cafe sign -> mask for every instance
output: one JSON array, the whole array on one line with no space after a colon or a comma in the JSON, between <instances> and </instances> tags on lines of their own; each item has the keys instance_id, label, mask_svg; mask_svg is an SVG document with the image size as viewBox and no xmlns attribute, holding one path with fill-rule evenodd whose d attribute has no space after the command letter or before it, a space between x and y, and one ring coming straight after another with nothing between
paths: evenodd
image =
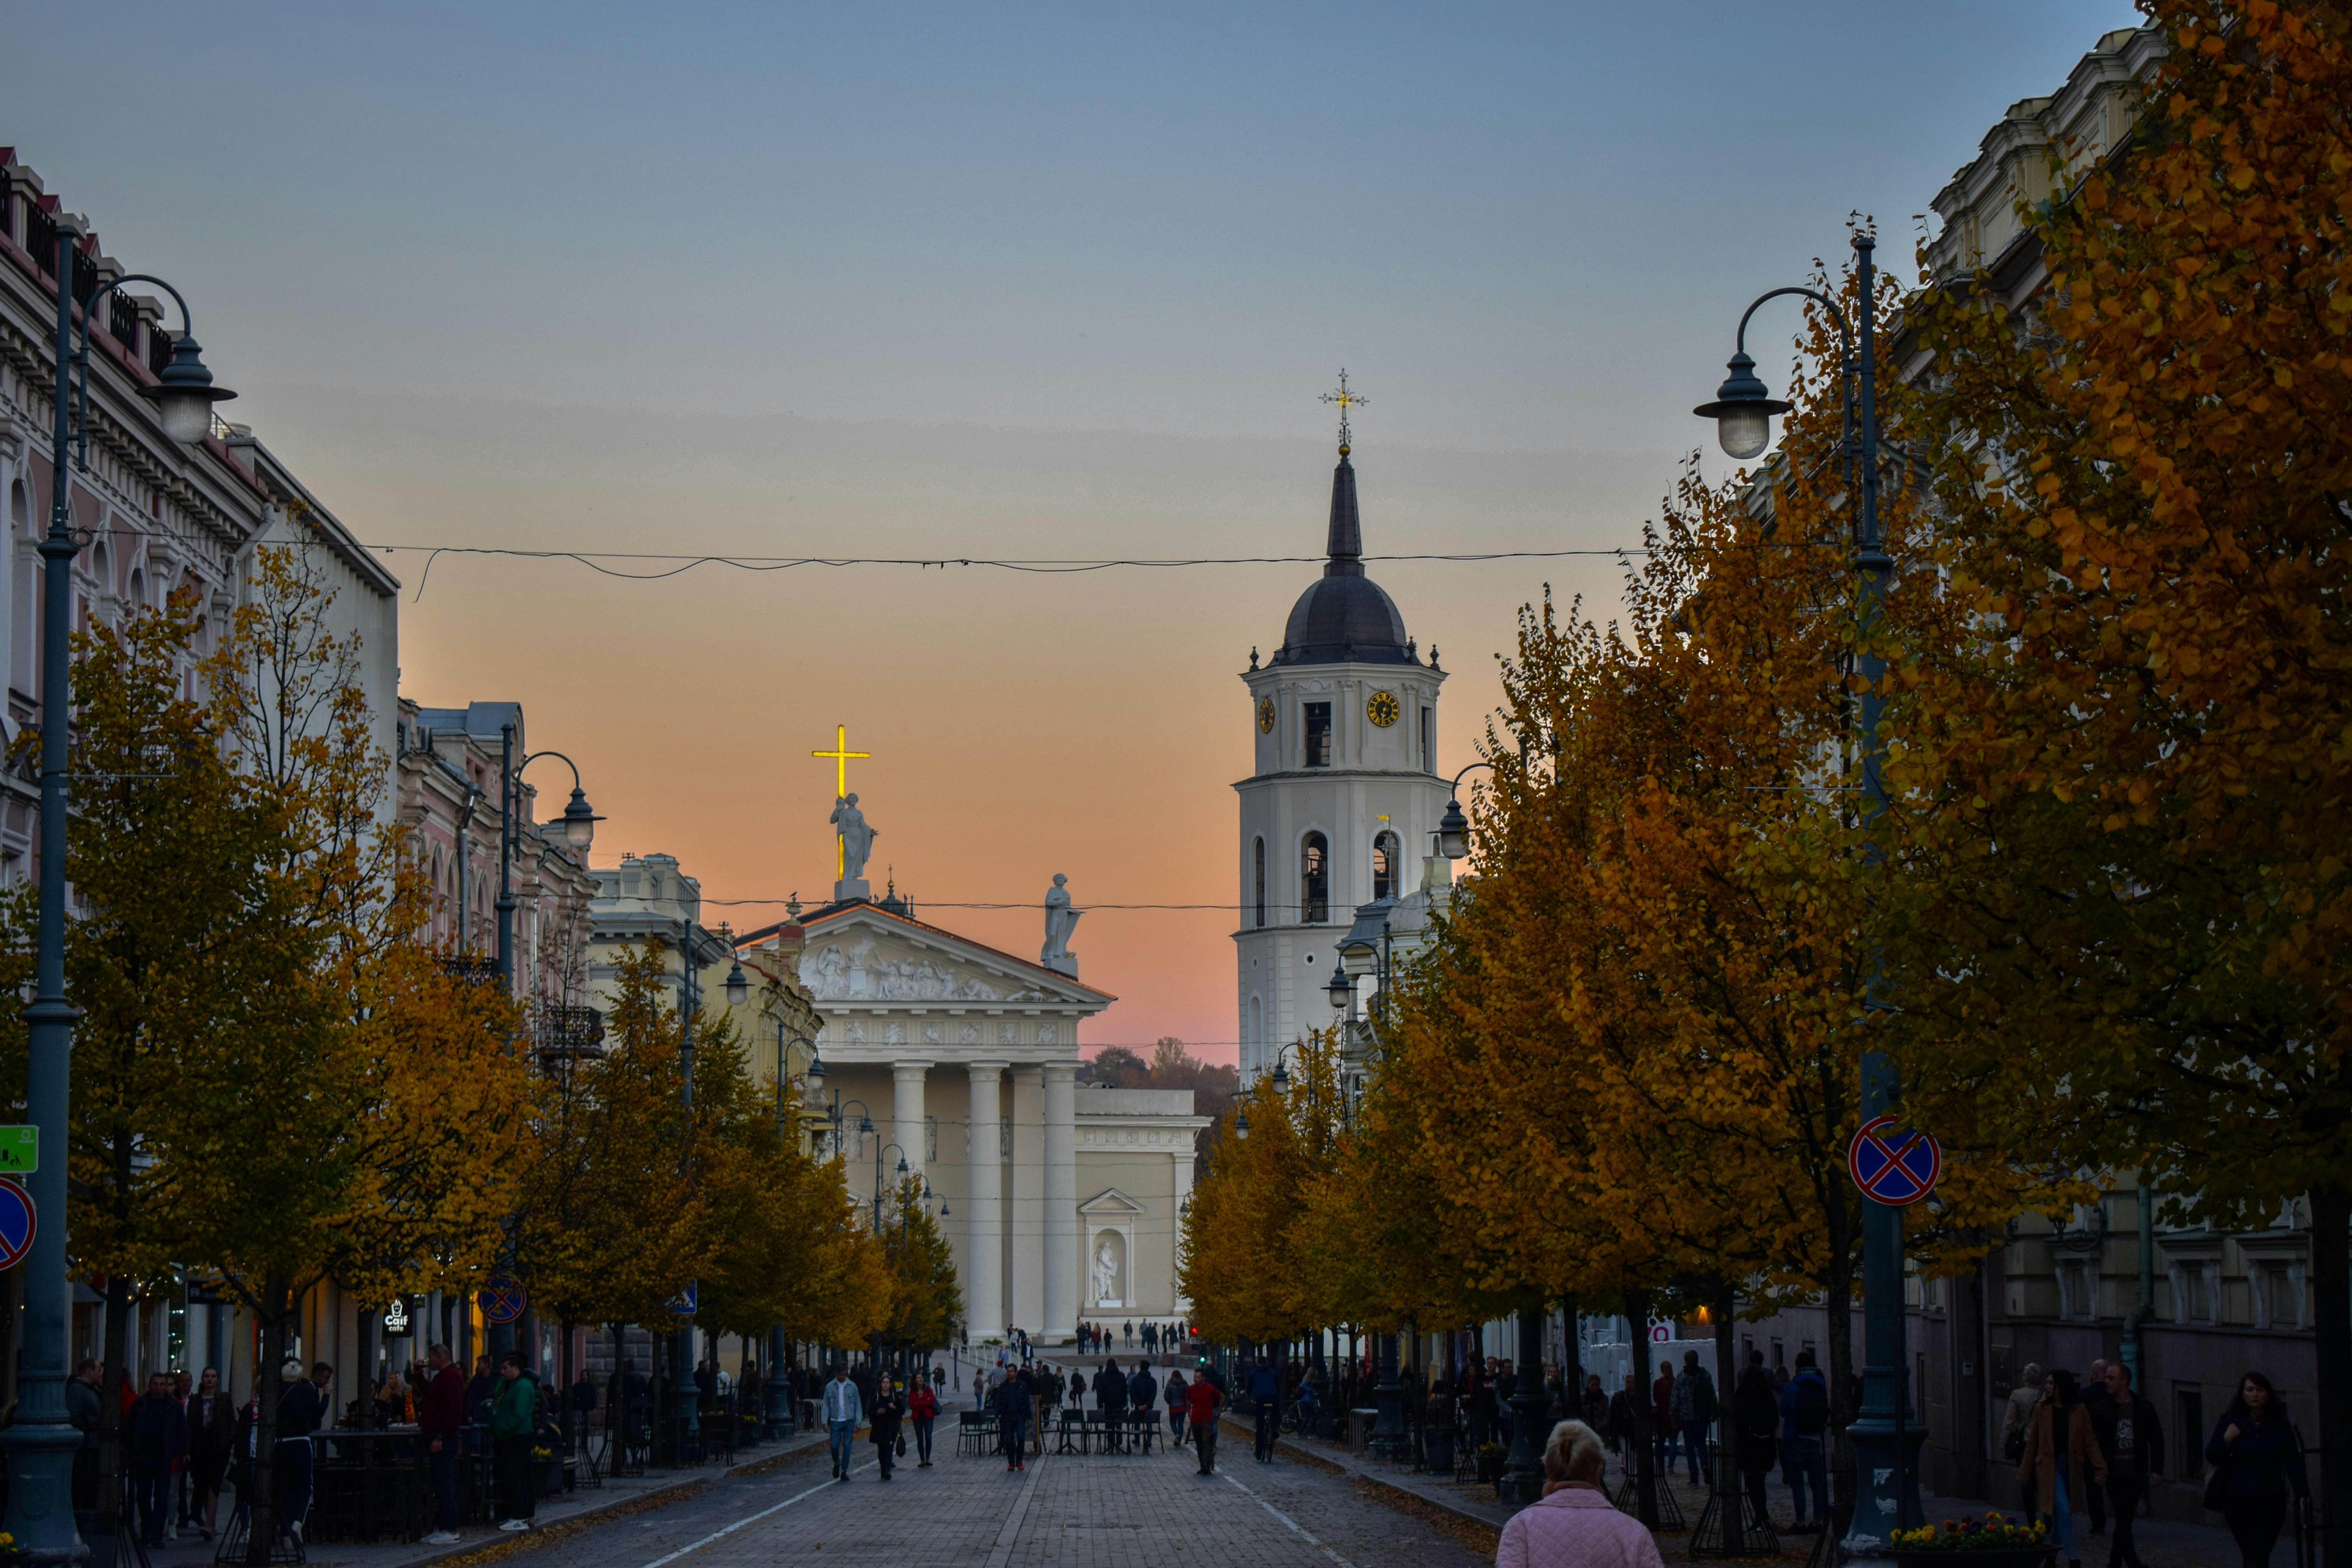
<instances>
[{"instance_id":1,"label":"cafe sign","mask_svg":"<svg viewBox=\"0 0 2352 1568\"><path fill-rule=\"evenodd\" d=\"M394 1299L383 1313L382 1321L383 1332L387 1339L409 1337L413 1331L413 1310L411 1303L405 1296Z\"/></svg>"}]
</instances>

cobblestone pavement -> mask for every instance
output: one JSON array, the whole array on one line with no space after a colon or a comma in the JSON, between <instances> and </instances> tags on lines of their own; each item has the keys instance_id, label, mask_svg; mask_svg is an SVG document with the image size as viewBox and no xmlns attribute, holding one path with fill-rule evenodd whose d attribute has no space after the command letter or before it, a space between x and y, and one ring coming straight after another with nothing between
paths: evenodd
<instances>
[{"instance_id":1,"label":"cobblestone pavement","mask_svg":"<svg viewBox=\"0 0 2352 1568\"><path fill-rule=\"evenodd\" d=\"M688 1502L590 1526L578 1534L536 1545L526 1537L497 1560L508 1568L767 1568L771 1564L887 1564L894 1568L1163 1568L1193 1564L1265 1568L1461 1568L1492 1560L1462 1547L1439 1530L1356 1494L1348 1479L1290 1463L1264 1467L1223 1449L1218 1477L1201 1478L1192 1455L1045 1457L1011 1474L998 1458L953 1458L944 1433L940 1459L927 1470L902 1464L889 1483L879 1482L871 1445L860 1444L851 1481L828 1481L822 1461L721 1482Z\"/></svg>"}]
</instances>

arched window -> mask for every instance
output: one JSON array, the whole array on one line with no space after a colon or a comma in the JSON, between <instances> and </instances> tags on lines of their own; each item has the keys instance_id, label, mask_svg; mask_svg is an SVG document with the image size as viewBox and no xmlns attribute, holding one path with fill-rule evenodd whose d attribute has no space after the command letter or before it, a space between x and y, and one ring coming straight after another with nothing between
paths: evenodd
<instances>
[{"instance_id":1,"label":"arched window","mask_svg":"<svg viewBox=\"0 0 2352 1568\"><path fill-rule=\"evenodd\" d=\"M1260 998L1253 994L1249 1003L1248 1045L1254 1063L1264 1038L1263 1028L1263 1005Z\"/></svg>"},{"instance_id":2,"label":"arched window","mask_svg":"<svg viewBox=\"0 0 2352 1568\"><path fill-rule=\"evenodd\" d=\"M1399 851L1399 840L1394 833L1384 830L1375 836L1371 853L1372 896L1375 900L1401 896L1397 874Z\"/></svg>"},{"instance_id":3,"label":"arched window","mask_svg":"<svg viewBox=\"0 0 2352 1568\"><path fill-rule=\"evenodd\" d=\"M1304 923L1322 923L1328 919L1329 895L1329 871L1328 841L1323 834L1311 831L1304 839L1301 851L1301 919Z\"/></svg>"},{"instance_id":4,"label":"arched window","mask_svg":"<svg viewBox=\"0 0 2352 1568\"><path fill-rule=\"evenodd\" d=\"M131 573L129 589L130 605L133 610L146 608L146 585L142 571L135 566Z\"/></svg>"},{"instance_id":5,"label":"arched window","mask_svg":"<svg viewBox=\"0 0 2352 1568\"><path fill-rule=\"evenodd\" d=\"M1265 845L1262 837L1254 840L1254 890L1255 927L1261 929L1266 925L1265 900Z\"/></svg>"}]
</instances>

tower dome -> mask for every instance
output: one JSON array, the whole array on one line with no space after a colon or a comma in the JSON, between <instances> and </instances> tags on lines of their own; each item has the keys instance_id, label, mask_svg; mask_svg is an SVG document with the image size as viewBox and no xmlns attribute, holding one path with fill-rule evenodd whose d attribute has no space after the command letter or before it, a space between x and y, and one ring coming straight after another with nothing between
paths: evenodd
<instances>
[{"instance_id":1,"label":"tower dome","mask_svg":"<svg viewBox=\"0 0 2352 1568\"><path fill-rule=\"evenodd\" d=\"M1283 644L1271 662L1276 666L1334 663L1416 663L1401 614L1388 594L1364 574L1356 479L1345 445L1334 474L1324 574L1300 595L1288 616Z\"/></svg>"}]
</instances>

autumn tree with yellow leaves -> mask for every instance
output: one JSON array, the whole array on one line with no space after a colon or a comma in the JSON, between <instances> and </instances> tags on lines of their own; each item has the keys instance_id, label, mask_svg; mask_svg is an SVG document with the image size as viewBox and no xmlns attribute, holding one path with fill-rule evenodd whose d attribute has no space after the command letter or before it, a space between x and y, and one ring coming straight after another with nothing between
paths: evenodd
<instances>
[{"instance_id":1,"label":"autumn tree with yellow leaves","mask_svg":"<svg viewBox=\"0 0 2352 1568\"><path fill-rule=\"evenodd\" d=\"M1916 423L1948 520L1935 533L1933 564L1982 635L1910 656L1895 769L1908 896L1897 924L1906 1078L1940 1120L2000 1127L2086 1169L2140 1170L2168 1194L2173 1214L2225 1227L2266 1227L2288 1203L2308 1196L2320 1404L2352 1400L2352 268L2345 196L2352 176L2352 11L2339 4L2157 0L2147 8L2173 47L2122 155L2076 173L2059 200L2031 216L2048 271L2047 289L2020 306L1968 279L1920 301L1916 316L1934 365ZM2330 1549L2352 1550L2352 1454L2330 1443L2321 1461Z\"/></svg>"}]
</instances>

